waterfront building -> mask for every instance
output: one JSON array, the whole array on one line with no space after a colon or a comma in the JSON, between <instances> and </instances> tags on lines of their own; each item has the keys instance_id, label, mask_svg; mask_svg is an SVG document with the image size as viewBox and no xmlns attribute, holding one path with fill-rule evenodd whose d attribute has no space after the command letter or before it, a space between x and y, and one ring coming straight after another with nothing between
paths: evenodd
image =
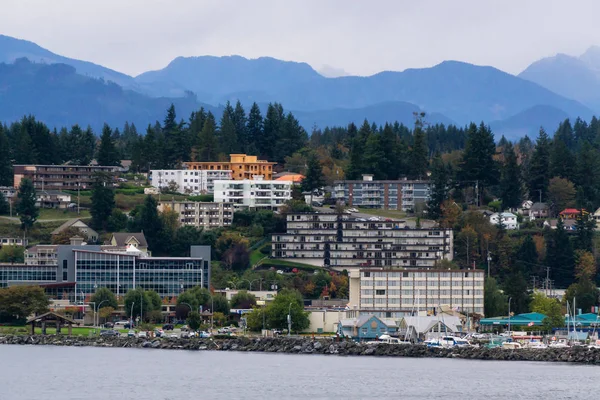
<instances>
[{"instance_id":1,"label":"waterfront building","mask_svg":"<svg viewBox=\"0 0 600 400\"><path fill-rule=\"evenodd\" d=\"M397 330L396 322L392 320L380 318L374 315L363 314L356 318L346 319L341 320L337 325L337 333L342 337L349 337L357 341L370 340L377 340L380 336L385 335L394 334Z\"/></svg>"},{"instance_id":2,"label":"waterfront building","mask_svg":"<svg viewBox=\"0 0 600 400\"><path fill-rule=\"evenodd\" d=\"M231 226L233 219L234 208L232 203L218 202L204 202L182 201L160 201L158 207L159 212L174 211L178 214L178 220L182 226L193 226L199 228L209 229L214 228Z\"/></svg>"},{"instance_id":3,"label":"waterfront building","mask_svg":"<svg viewBox=\"0 0 600 400\"><path fill-rule=\"evenodd\" d=\"M152 257L132 245L123 251L105 251L100 245L58 245L53 248L56 260L53 264L40 265L24 264L0 264L0 287L19 285L38 285L46 288L51 297L67 299L76 303L94 294L97 288L107 287L118 296L124 295L129 289L138 288L155 291L163 298L177 297L182 292L195 286L210 287L211 246L190 246L190 257Z\"/></svg>"},{"instance_id":4,"label":"waterfront building","mask_svg":"<svg viewBox=\"0 0 600 400\"><path fill-rule=\"evenodd\" d=\"M432 315L439 312L443 308L447 308L463 313L484 315L484 270L463 270L403 269L363 268L359 270L353 270L349 272L349 287L350 299L347 307L357 315L371 314L386 318L392 318L396 319L421 313Z\"/></svg>"},{"instance_id":5,"label":"waterfront building","mask_svg":"<svg viewBox=\"0 0 600 400\"><path fill-rule=\"evenodd\" d=\"M215 187L214 198L215 202L233 203L234 208L265 209L277 209L282 206L291 198L292 182L288 181L279 181L265 180L258 176L254 176L252 180L220 181L214 181Z\"/></svg>"},{"instance_id":6,"label":"waterfront building","mask_svg":"<svg viewBox=\"0 0 600 400\"><path fill-rule=\"evenodd\" d=\"M405 221L370 221L329 213L295 213L286 215L286 232L272 234L272 257L283 259L296 259L301 262L319 266L332 267L339 270L357 268L369 266L395 268L401 267L414 268L433 268L442 260L453 260L453 233L451 229L433 228L409 228Z\"/></svg>"},{"instance_id":7,"label":"waterfront building","mask_svg":"<svg viewBox=\"0 0 600 400\"><path fill-rule=\"evenodd\" d=\"M231 171L232 175L231 179L238 180L252 179L253 176L258 175L262 175L266 181L273 179L273 166L277 163L264 160L259 160L257 156L253 156L244 154L230 154L230 161L226 162L185 162L185 166L191 170L224 170Z\"/></svg>"},{"instance_id":8,"label":"waterfront building","mask_svg":"<svg viewBox=\"0 0 600 400\"><path fill-rule=\"evenodd\" d=\"M65 190L90 189L94 179L94 174L102 172L103 173L115 174L119 171L119 166L89 166L67 165L13 165L14 177L14 187L18 188L22 179L31 179L36 190Z\"/></svg>"},{"instance_id":9,"label":"waterfront building","mask_svg":"<svg viewBox=\"0 0 600 400\"><path fill-rule=\"evenodd\" d=\"M334 188L335 198L341 201L344 201L347 206L354 207L370 208L392 210L398 210L407 212L416 210L420 207L425 207L427 202L430 198L431 189L431 185L429 181L421 180L373 180L373 175L364 174L362 180L344 180L334 181Z\"/></svg>"},{"instance_id":10,"label":"waterfront building","mask_svg":"<svg viewBox=\"0 0 600 400\"><path fill-rule=\"evenodd\" d=\"M165 189L176 185L176 192L195 194L212 194L214 191L214 180L232 180L232 170L189 170L151 170L149 179L153 187L159 190Z\"/></svg>"}]
</instances>

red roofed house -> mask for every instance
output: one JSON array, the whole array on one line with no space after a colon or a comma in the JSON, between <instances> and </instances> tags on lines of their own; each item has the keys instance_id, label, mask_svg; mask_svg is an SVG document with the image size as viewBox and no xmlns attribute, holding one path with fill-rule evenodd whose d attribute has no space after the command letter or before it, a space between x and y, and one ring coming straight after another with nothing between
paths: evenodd
<instances>
[{"instance_id":1,"label":"red roofed house","mask_svg":"<svg viewBox=\"0 0 600 400\"><path fill-rule=\"evenodd\" d=\"M584 209L580 210L572 208L568 208L566 209L565 209L559 213L559 216L564 219L577 219L579 216L582 211L584 215L589 213Z\"/></svg>"}]
</instances>

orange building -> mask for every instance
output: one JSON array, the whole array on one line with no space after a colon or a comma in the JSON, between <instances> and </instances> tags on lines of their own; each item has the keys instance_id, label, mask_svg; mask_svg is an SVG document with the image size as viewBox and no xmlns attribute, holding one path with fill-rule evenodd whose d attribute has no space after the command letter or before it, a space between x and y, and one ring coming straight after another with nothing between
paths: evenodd
<instances>
[{"instance_id":1,"label":"orange building","mask_svg":"<svg viewBox=\"0 0 600 400\"><path fill-rule=\"evenodd\" d=\"M189 170L232 170L232 180L238 180L251 179L256 175L262 175L265 180L272 180L273 172L273 166L277 163L258 159L257 156L251 156L244 154L230 154L230 162L186 162L185 164Z\"/></svg>"}]
</instances>

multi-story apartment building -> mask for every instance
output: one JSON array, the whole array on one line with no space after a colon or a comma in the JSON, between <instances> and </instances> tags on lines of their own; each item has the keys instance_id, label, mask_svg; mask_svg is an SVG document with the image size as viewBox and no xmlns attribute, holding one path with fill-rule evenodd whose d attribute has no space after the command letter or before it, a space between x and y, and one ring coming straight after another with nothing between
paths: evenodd
<instances>
[{"instance_id":1,"label":"multi-story apartment building","mask_svg":"<svg viewBox=\"0 0 600 400\"><path fill-rule=\"evenodd\" d=\"M94 181L94 174L99 172L110 173L117 173L120 167L116 166L88 166L66 165L14 165L14 187L18 188L22 179L26 178L32 180L35 188L42 190L46 189L51 190L77 190L78 186L81 189L89 189Z\"/></svg>"},{"instance_id":2,"label":"multi-story apartment building","mask_svg":"<svg viewBox=\"0 0 600 400\"><path fill-rule=\"evenodd\" d=\"M161 201L158 206L159 211L163 212L168 210L177 212L179 215L179 220L182 226L190 226L201 227L207 229L222 227L231 226L233 219L234 208L232 203L206 202L176 201Z\"/></svg>"},{"instance_id":3,"label":"multi-story apartment building","mask_svg":"<svg viewBox=\"0 0 600 400\"><path fill-rule=\"evenodd\" d=\"M352 270L349 274L349 309L360 314L374 314L383 318L393 318L397 319L406 316L427 313L431 314L439 312L441 306L447 306L462 313L476 313L484 316L484 270L478 270L395 269L372 268L363 268L359 270Z\"/></svg>"},{"instance_id":4,"label":"multi-story apartment building","mask_svg":"<svg viewBox=\"0 0 600 400\"><path fill-rule=\"evenodd\" d=\"M264 160L259 160L257 156L252 156L244 154L230 154L230 162L186 162L185 164L189 170L227 170L232 171L232 175L231 179L238 180L252 179L253 176L258 175L262 175L265 180L271 180L273 176L273 166L277 163Z\"/></svg>"},{"instance_id":5,"label":"multi-story apartment building","mask_svg":"<svg viewBox=\"0 0 600 400\"><path fill-rule=\"evenodd\" d=\"M373 175L363 175L363 180L352 180L334 181L334 191L336 199L343 201L349 206L407 211L414 211L419 204L425 206L430 197L430 182L419 180L373 180Z\"/></svg>"},{"instance_id":6,"label":"multi-story apartment building","mask_svg":"<svg viewBox=\"0 0 600 400\"><path fill-rule=\"evenodd\" d=\"M234 208L267 209L276 209L284 205L286 201L291 199L292 182L288 181L281 181L265 180L256 175L253 180L233 181L215 181L215 185L214 198L215 202L220 202L233 203Z\"/></svg>"},{"instance_id":7,"label":"multi-story apartment building","mask_svg":"<svg viewBox=\"0 0 600 400\"><path fill-rule=\"evenodd\" d=\"M39 244L26 249L24 253L24 260L26 265L37 266L58 265L57 253L57 249L58 245L51 245Z\"/></svg>"},{"instance_id":8,"label":"multi-story apartment building","mask_svg":"<svg viewBox=\"0 0 600 400\"><path fill-rule=\"evenodd\" d=\"M302 262L323 266L333 267L340 270L365 266L396 268L403 267L422 268L434 268L442 259L453 260L453 233L451 229L429 228L409 228L404 221L367 221L335 214L319 213L297 213L287 215L286 233L277 233L272 235L272 257L277 258L303 258Z\"/></svg>"},{"instance_id":9,"label":"multi-story apartment building","mask_svg":"<svg viewBox=\"0 0 600 400\"><path fill-rule=\"evenodd\" d=\"M56 260L55 265L32 264L0 264L0 287L25 284L42 286L54 295L77 302L93 294L98 288L107 287L119 297L131 289L140 287L147 290L154 290L163 298L167 297L171 298L190 288L197 286L210 287L211 246L190 246L190 257L152 257L132 245L121 251L110 250L105 252L100 245L59 245L53 247Z\"/></svg>"},{"instance_id":10,"label":"multi-story apartment building","mask_svg":"<svg viewBox=\"0 0 600 400\"><path fill-rule=\"evenodd\" d=\"M153 187L160 189L168 188L174 182L177 187L177 191L184 193L205 194L212 194L214 191L214 180L231 180L232 174L230 170L151 170L149 178Z\"/></svg>"}]
</instances>

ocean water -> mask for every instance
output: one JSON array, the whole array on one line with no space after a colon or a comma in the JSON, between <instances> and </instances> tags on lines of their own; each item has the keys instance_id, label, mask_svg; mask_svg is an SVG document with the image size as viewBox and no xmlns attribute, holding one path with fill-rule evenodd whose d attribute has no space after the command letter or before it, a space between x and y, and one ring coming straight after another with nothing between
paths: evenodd
<instances>
[{"instance_id":1,"label":"ocean water","mask_svg":"<svg viewBox=\"0 0 600 400\"><path fill-rule=\"evenodd\" d=\"M557 363L482 361L450 359L429 359L326 356L204 351L176 351L170 350L1 345L0 350L0 400L58 399L62 400L195 399L409 399L587 399L598 398L595 394L600 376L600 367Z\"/></svg>"}]
</instances>

